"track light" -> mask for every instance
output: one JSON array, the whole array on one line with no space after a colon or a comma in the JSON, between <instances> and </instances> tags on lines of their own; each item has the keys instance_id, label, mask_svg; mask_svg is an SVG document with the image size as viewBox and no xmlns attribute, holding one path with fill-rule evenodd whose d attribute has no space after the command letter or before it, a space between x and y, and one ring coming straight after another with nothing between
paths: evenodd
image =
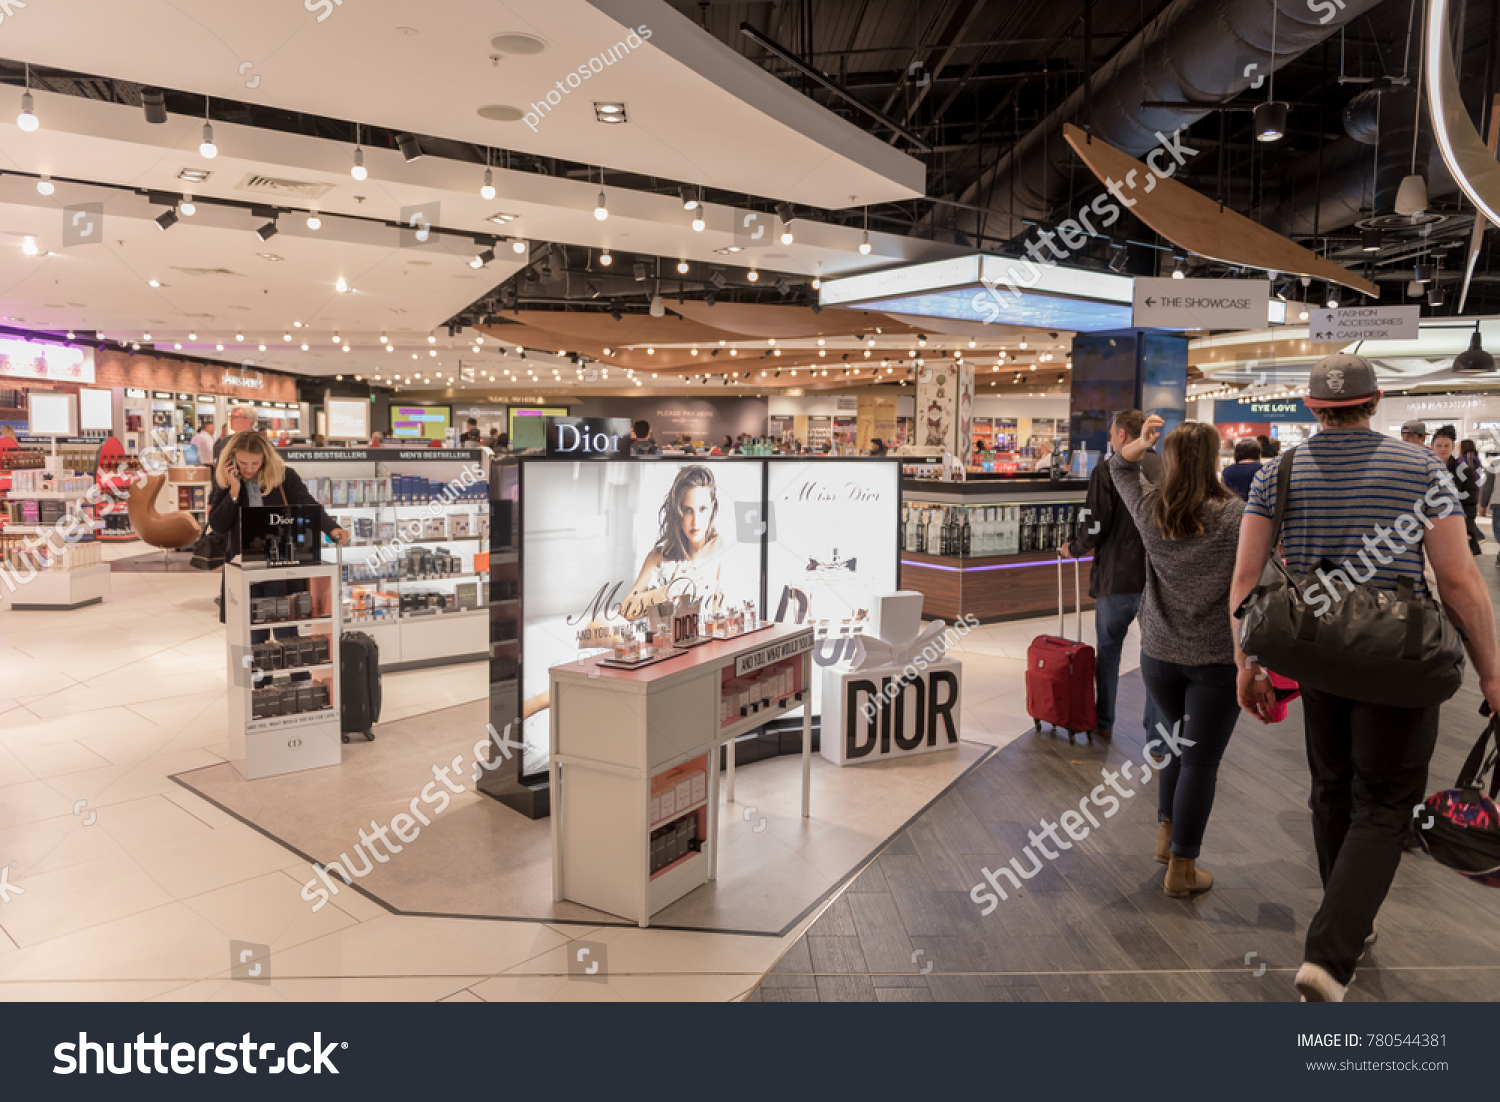
<instances>
[{"instance_id":1,"label":"track light","mask_svg":"<svg viewBox=\"0 0 1500 1102\"><path fill-rule=\"evenodd\" d=\"M477 269L482 268L491 262L495 259L495 253L493 248L487 247L478 253L470 262L471 267Z\"/></svg>"},{"instance_id":2,"label":"track light","mask_svg":"<svg viewBox=\"0 0 1500 1102\"><path fill-rule=\"evenodd\" d=\"M1172 279L1186 279L1185 258L1179 257L1172 273Z\"/></svg>"},{"instance_id":3,"label":"track light","mask_svg":"<svg viewBox=\"0 0 1500 1102\"><path fill-rule=\"evenodd\" d=\"M689 270L689 265L686 260L682 260L677 263L676 268L679 274L686 274Z\"/></svg>"},{"instance_id":4,"label":"track light","mask_svg":"<svg viewBox=\"0 0 1500 1102\"><path fill-rule=\"evenodd\" d=\"M751 282L757 282L759 279L759 273L755 268L751 268L747 273L747 279Z\"/></svg>"},{"instance_id":5,"label":"track light","mask_svg":"<svg viewBox=\"0 0 1500 1102\"><path fill-rule=\"evenodd\" d=\"M1330 287L1327 300L1327 308L1334 309L1338 308L1339 302L1339 295L1337 289Z\"/></svg>"},{"instance_id":6,"label":"track light","mask_svg":"<svg viewBox=\"0 0 1500 1102\"><path fill-rule=\"evenodd\" d=\"M364 181L368 175L368 171L364 165L363 151L361 147L356 146L353 157L353 164L351 168L351 176L357 181Z\"/></svg>"},{"instance_id":7,"label":"track light","mask_svg":"<svg viewBox=\"0 0 1500 1102\"><path fill-rule=\"evenodd\" d=\"M1260 142L1273 142L1281 140L1285 135L1288 112L1288 104L1282 100L1257 104L1253 110L1253 127L1256 140Z\"/></svg>"},{"instance_id":8,"label":"track light","mask_svg":"<svg viewBox=\"0 0 1500 1102\"><path fill-rule=\"evenodd\" d=\"M217 155L218 151L213 139L213 131L210 123L205 122L202 133L202 140L199 147L200 155L207 159L214 159Z\"/></svg>"},{"instance_id":9,"label":"track light","mask_svg":"<svg viewBox=\"0 0 1500 1102\"><path fill-rule=\"evenodd\" d=\"M698 188L691 185L680 185L678 191L685 210L693 210L699 207L701 203L701 194Z\"/></svg>"},{"instance_id":10,"label":"track light","mask_svg":"<svg viewBox=\"0 0 1500 1102\"><path fill-rule=\"evenodd\" d=\"M307 217L306 222L307 228L311 230L317 230L321 228L322 223L320 218L315 213Z\"/></svg>"},{"instance_id":11,"label":"track light","mask_svg":"<svg viewBox=\"0 0 1500 1102\"><path fill-rule=\"evenodd\" d=\"M633 265L633 277L636 282L645 282L648 276L647 265L642 261L637 260Z\"/></svg>"},{"instance_id":12,"label":"track light","mask_svg":"<svg viewBox=\"0 0 1500 1102\"><path fill-rule=\"evenodd\" d=\"M791 288L783 278L778 278L774 285L779 292L784 296L790 295Z\"/></svg>"},{"instance_id":13,"label":"track light","mask_svg":"<svg viewBox=\"0 0 1500 1102\"><path fill-rule=\"evenodd\" d=\"M21 101L21 111L17 118L17 127L26 132L35 132L39 127L39 120L33 109L33 98L30 92L26 90L23 94Z\"/></svg>"},{"instance_id":14,"label":"track light","mask_svg":"<svg viewBox=\"0 0 1500 1102\"><path fill-rule=\"evenodd\" d=\"M257 229L255 232L258 238L263 242L268 240L279 232L279 228L276 219L274 218Z\"/></svg>"},{"instance_id":15,"label":"track light","mask_svg":"<svg viewBox=\"0 0 1500 1102\"><path fill-rule=\"evenodd\" d=\"M1128 254L1126 246L1116 245L1113 248L1113 254L1108 265L1111 271L1118 273L1125 268Z\"/></svg>"},{"instance_id":16,"label":"track light","mask_svg":"<svg viewBox=\"0 0 1500 1102\"><path fill-rule=\"evenodd\" d=\"M597 203L594 214L595 219L602 222L608 218L609 214L607 207L605 192L601 189L598 196Z\"/></svg>"},{"instance_id":17,"label":"track light","mask_svg":"<svg viewBox=\"0 0 1500 1102\"><path fill-rule=\"evenodd\" d=\"M178 213L185 217L192 217L196 212L196 207L192 200L190 195L184 194L177 206Z\"/></svg>"},{"instance_id":18,"label":"track light","mask_svg":"<svg viewBox=\"0 0 1500 1102\"><path fill-rule=\"evenodd\" d=\"M496 198L496 190L493 185L493 179L492 170L487 167L484 174L483 180L483 184L480 190L481 195L485 200L490 200Z\"/></svg>"},{"instance_id":19,"label":"track light","mask_svg":"<svg viewBox=\"0 0 1500 1102\"><path fill-rule=\"evenodd\" d=\"M601 266L607 267L611 265L613 258L607 248L601 251L599 259Z\"/></svg>"},{"instance_id":20,"label":"track light","mask_svg":"<svg viewBox=\"0 0 1500 1102\"><path fill-rule=\"evenodd\" d=\"M179 221L179 217L176 209L170 209L157 216L154 220L160 231L165 231L169 229Z\"/></svg>"},{"instance_id":21,"label":"track light","mask_svg":"<svg viewBox=\"0 0 1500 1102\"><path fill-rule=\"evenodd\" d=\"M612 307L610 311L610 316L617 322L623 321L623 316L617 307Z\"/></svg>"},{"instance_id":22,"label":"track light","mask_svg":"<svg viewBox=\"0 0 1500 1102\"><path fill-rule=\"evenodd\" d=\"M423 158L424 154L416 137L409 133L403 133L396 136L397 146L407 163Z\"/></svg>"},{"instance_id":23,"label":"track light","mask_svg":"<svg viewBox=\"0 0 1500 1102\"><path fill-rule=\"evenodd\" d=\"M520 254L525 254L528 250L528 245L526 241L518 238L511 241L513 252Z\"/></svg>"},{"instance_id":24,"label":"track light","mask_svg":"<svg viewBox=\"0 0 1500 1102\"><path fill-rule=\"evenodd\" d=\"M165 95L163 91L152 89L143 89L142 94L142 100L146 121L150 124L163 124L167 122L167 114L165 106Z\"/></svg>"},{"instance_id":25,"label":"track light","mask_svg":"<svg viewBox=\"0 0 1500 1102\"><path fill-rule=\"evenodd\" d=\"M340 276L336 281L335 288L336 292L341 294L349 292L350 288L344 277Z\"/></svg>"},{"instance_id":26,"label":"track light","mask_svg":"<svg viewBox=\"0 0 1500 1102\"><path fill-rule=\"evenodd\" d=\"M717 304L717 298L715 294L710 292L705 295L704 301L707 306L711 308Z\"/></svg>"},{"instance_id":27,"label":"track light","mask_svg":"<svg viewBox=\"0 0 1500 1102\"><path fill-rule=\"evenodd\" d=\"M721 290L725 289L727 285L727 279L721 269L714 269L709 277L712 284L717 288Z\"/></svg>"},{"instance_id":28,"label":"track light","mask_svg":"<svg viewBox=\"0 0 1500 1102\"><path fill-rule=\"evenodd\" d=\"M695 232L701 232L705 229L706 223L704 215L704 209L700 206L695 209L691 224L692 228Z\"/></svg>"},{"instance_id":29,"label":"track light","mask_svg":"<svg viewBox=\"0 0 1500 1102\"><path fill-rule=\"evenodd\" d=\"M858 251L863 255L869 255L872 251L867 229L862 232L862 236Z\"/></svg>"},{"instance_id":30,"label":"track light","mask_svg":"<svg viewBox=\"0 0 1500 1102\"><path fill-rule=\"evenodd\" d=\"M1383 242L1383 231L1378 227L1372 227L1361 230L1361 250L1367 252L1376 252L1381 249Z\"/></svg>"}]
</instances>

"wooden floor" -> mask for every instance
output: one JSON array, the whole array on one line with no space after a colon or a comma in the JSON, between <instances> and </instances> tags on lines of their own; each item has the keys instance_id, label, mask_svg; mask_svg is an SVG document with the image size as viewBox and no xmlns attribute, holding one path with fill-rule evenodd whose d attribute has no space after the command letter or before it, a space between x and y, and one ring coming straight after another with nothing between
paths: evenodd
<instances>
[{"instance_id":1,"label":"wooden floor","mask_svg":"<svg viewBox=\"0 0 1500 1102\"><path fill-rule=\"evenodd\" d=\"M1066 851L986 917L968 893L983 873L1018 857L1043 818L1054 821L1101 781L1099 771L1142 756L1144 737L1138 726L1145 693L1137 671L1121 679L1119 713L1113 745L1027 732L963 779L871 863L794 945L751 996L751 1001L1295 1001L1292 977L1302 960L1303 936L1321 897L1311 834L1300 703L1278 727L1242 719L1226 753L1200 862L1216 874L1215 889L1193 900L1170 899L1161 891L1164 867L1155 862L1156 788L1148 784L1089 836ZM1379 919L1380 939L1368 952L1347 995L1350 1001L1490 1001L1500 995L1500 892L1467 881L1416 851L1407 852ZM1465 688L1446 706L1427 791L1451 785L1481 728L1477 682L1471 672ZM1479 561L1496 595L1496 567L1488 554Z\"/></svg>"}]
</instances>

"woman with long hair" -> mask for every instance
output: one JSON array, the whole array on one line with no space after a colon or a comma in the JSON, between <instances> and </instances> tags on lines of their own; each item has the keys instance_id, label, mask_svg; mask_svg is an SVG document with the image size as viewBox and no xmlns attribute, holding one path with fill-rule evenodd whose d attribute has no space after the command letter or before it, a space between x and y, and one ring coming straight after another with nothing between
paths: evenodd
<instances>
[{"instance_id":1,"label":"woman with long hair","mask_svg":"<svg viewBox=\"0 0 1500 1102\"><path fill-rule=\"evenodd\" d=\"M225 563L240 555L239 512L241 508L276 504L312 506L318 509L320 529L339 544L347 544L349 536L327 513L311 494L296 471L285 463L266 439L255 431L236 433L222 449L214 474L214 487L209 504L209 525L225 536ZM223 603L220 599L220 621L224 622Z\"/></svg>"},{"instance_id":2,"label":"woman with long hair","mask_svg":"<svg viewBox=\"0 0 1500 1102\"><path fill-rule=\"evenodd\" d=\"M1180 897L1207 891L1214 884L1211 872L1196 865L1214 798L1219 764L1239 717L1233 627L1228 605L1244 502L1223 484L1218 473L1219 433L1213 425L1186 421L1165 435L1159 482L1153 486L1142 473L1138 463L1161 435L1162 417L1147 416L1139 439L1126 444L1111 460L1114 482L1139 531L1146 553L1146 584L1139 615L1143 680L1164 721L1157 733L1166 755L1158 783L1159 828L1155 859L1168 866L1163 889L1169 896Z\"/></svg>"},{"instance_id":3,"label":"woman with long hair","mask_svg":"<svg viewBox=\"0 0 1500 1102\"><path fill-rule=\"evenodd\" d=\"M633 599L646 592L670 588L673 596L681 593L703 601L706 612L720 592L718 560L725 548L718 530L719 506L714 475L707 466L694 465L684 467L678 472L659 511L659 535L647 555L625 604L628 609Z\"/></svg>"}]
</instances>

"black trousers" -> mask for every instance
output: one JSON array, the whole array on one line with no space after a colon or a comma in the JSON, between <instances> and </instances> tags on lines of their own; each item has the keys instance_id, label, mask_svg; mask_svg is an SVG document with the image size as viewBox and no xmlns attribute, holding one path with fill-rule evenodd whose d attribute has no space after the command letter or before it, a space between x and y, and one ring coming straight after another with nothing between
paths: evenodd
<instances>
[{"instance_id":1,"label":"black trousers","mask_svg":"<svg viewBox=\"0 0 1500 1102\"><path fill-rule=\"evenodd\" d=\"M1325 967L1339 983L1348 983L1402 858L1415 806L1426 799L1428 768L1438 734L1439 708L1395 708L1358 702L1312 690L1303 691L1307 754L1312 780L1311 800L1315 845L1325 894L1306 937L1305 960Z\"/></svg>"}]
</instances>

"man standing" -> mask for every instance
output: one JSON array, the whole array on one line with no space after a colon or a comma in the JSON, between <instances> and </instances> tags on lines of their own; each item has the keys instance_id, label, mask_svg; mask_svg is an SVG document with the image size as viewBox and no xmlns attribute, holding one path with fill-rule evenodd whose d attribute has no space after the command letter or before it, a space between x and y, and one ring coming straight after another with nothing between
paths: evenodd
<instances>
[{"instance_id":1,"label":"man standing","mask_svg":"<svg viewBox=\"0 0 1500 1102\"><path fill-rule=\"evenodd\" d=\"M477 419L471 417L467 419L465 432L459 438L459 447L478 445L482 442L482 435L478 427Z\"/></svg>"},{"instance_id":2,"label":"man standing","mask_svg":"<svg viewBox=\"0 0 1500 1102\"><path fill-rule=\"evenodd\" d=\"M1401 441L1425 448L1427 445L1427 430L1424 422L1416 420L1406 421L1400 428Z\"/></svg>"},{"instance_id":3,"label":"man standing","mask_svg":"<svg viewBox=\"0 0 1500 1102\"><path fill-rule=\"evenodd\" d=\"M215 450L215 442L213 436L215 426L213 421L209 420L203 423L192 437L190 443L197 451L199 463L205 466L212 466Z\"/></svg>"},{"instance_id":4,"label":"man standing","mask_svg":"<svg viewBox=\"0 0 1500 1102\"><path fill-rule=\"evenodd\" d=\"M630 447L632 455L641 455L658 454L658 449L653 437L650 424L645 420L638 420L634 422Z\"/></svg>"},{"instance_id":5,"label":"man standing","mask_svg":"<svg viewBox=\"0 0 1500 1102\"><path fill-rule=\"evenodd\" d=\"M1095 556L1088 592L1095 599L1096 659L1096 724L1093 734L1103 738L1112 738L1122 649L1129 628L1138 613L1145 585L1146 561L1141 537L1115 486L1108 462L1099 462L1091 476L1078 539L1058 549L1064 558L1079 558L1093 551ZM1141 411L1131 409L1115 415L1109 434L1112 453L1140 436L1145 418ZM1160 457L1148 449L1140 464L1149 481L1159 481ZM1155 730L1157 711L1148 694L1142 723L1148 734Z\"/></svg>"},{"instance_id":6,"label":"man standing","mask_svg":"<svg viewBox=\"0 0 1500 1102\"><path fill-rule=\"evenodd\" d=\"M237 405L231 408L228 418L229 433L216 442L213 448L213 465L217 467L219 458L227 442L235 435L242 432L257 431L257 414L254 406L247 405Z\"/></svg>"},{"instance_id":7,"label":"man standing","mask_svg":"<svg viewBox=\"0 0 1500 1102\"><path fill-rule=\"evenodd\" d=\"M1500 673L1494 616L1488 590L1469 552L1465 522L1450 476L1425 445L1425 424L1407 423L1400 443L1369 427L1382 396L1373 365L1361 357L1335 353L1313 366L1306 402L1323 429L1291 453L1293 471L1280 541L1286 564L1294 575L1309 575L1325 556L1367 584L1394 593L1403 578L1424 593L1424 555L1431 563L1446 611L1463 633L1484 699L1500 714ZM1304 961L1294 980L1305 1001L1342 1001L1403 855L1414 808L1426 799L1428 766L1438 733L1439 707L1390 708L1303 687L1302 694L1315 843L1324 895L1306 935ZM1285 454L1257 474L1242 523L1229 609L1237 609L1256 584L1270 554L1280 466ZM1243 654L1236 639L1240 706L1260 719L1275 695L1261 668Z\"/></svg>"}]
</instances>

